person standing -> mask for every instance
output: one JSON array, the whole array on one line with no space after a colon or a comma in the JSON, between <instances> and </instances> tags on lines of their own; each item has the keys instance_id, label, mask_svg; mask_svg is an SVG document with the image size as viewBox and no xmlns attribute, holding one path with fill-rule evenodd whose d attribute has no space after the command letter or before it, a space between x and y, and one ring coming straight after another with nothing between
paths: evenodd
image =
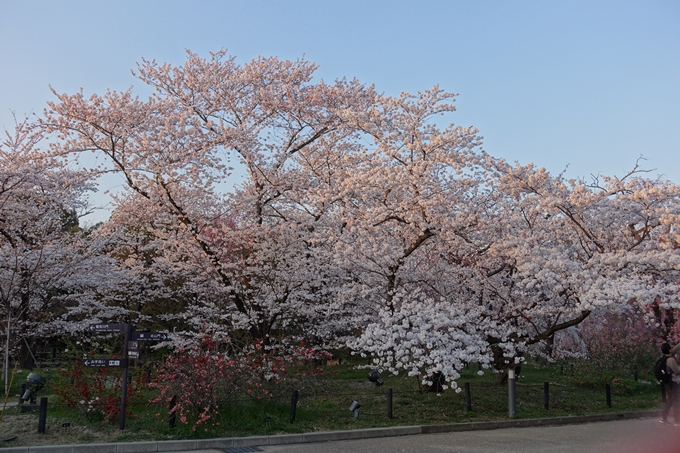
<instances>
[{"instance_id":1,"label":"person standing","mask_svg":"<svg viewBox=\"0 0 680 453\"><path fill-rule=\"evenodd\" d=\"M670 382L664 384L666 387L666 402L662 412L662 416L659 422L663 424L670 424L667 420L669 412L673 408L674 425L680 428L680 369L674 355L680 351L680 343L673 348L668 342L661 344L661 351L666 357L666 369L672 371L672 377Z\"/></svg>"}]
</instances>

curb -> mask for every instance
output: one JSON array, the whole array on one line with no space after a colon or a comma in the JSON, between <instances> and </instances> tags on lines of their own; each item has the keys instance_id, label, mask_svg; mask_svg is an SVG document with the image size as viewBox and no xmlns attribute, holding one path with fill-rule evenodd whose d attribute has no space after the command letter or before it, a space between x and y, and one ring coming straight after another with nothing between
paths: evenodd
<instances>
[{"instance_id":1,"label":"curb","mask_svg":"<svg viewBox=\"0 0 680 453\"><path fill-rule=\"evenodd\" d=\"M339 431L245 437L192 440L160 441L95 444L40 446L35 446L0 448L1 453L138 453L183 451L281 445L363 439L409 435L443 433L510 428L551 426L659 417L661 410L642 411L578 416L530 419L507 420L487 422L454 423L437 425L405 426Z\"/></svg>"}]
</instances>

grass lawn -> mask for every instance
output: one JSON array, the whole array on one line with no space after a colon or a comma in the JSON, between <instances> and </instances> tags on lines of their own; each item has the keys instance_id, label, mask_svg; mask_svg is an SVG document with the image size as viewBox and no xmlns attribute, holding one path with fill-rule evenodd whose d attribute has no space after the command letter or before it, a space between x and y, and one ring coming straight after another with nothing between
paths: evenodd
<instances>
[{"instance_id":1,"label":"grass lawn","mask_svg":"<svg viewBox=\"0 0 680 453\"><path fill-rule=\"evenodd\" d=\"M195 430L179 421L173 429L169 427L167 407L147 402L151 394L138 396L129 403L125 431L118 430L118 420L106 422L100 418L84 416L79 410L65 406L46 388L40 396L49 396L48 429L45 435L37 435L38 413L20 414L16 408L8 407L0 423L0 439L17 436L16 440L0 444L6 446L112 442L241 436L356 429L361 428L499 420L508 419L507 385L498 384L498 375L487 371L481 377L475 364L463 371L458 384L462 389L466 383L470 383L472 411L466 411L465 393L448 389L440 394L423 392L415 377L383 375L384 385L380 387L368 382L368 369L357 369L352 365L339 365L321 368L322 373L308 378L304 387L300 389L295 422L290 424L290 405L292 389L283 391L273 401L259 402L245 400L221 404L219 408L220 416ZM572 367L556 365L544 367L525 364L516 387L516 418L532 418L630 411L660 408L660 390L653 378L644 375L637 382L631 377L617 378L611 385L611 408L607 407L604 384L584 385L579 378L572 375ZM387 391L391 387L393 394L393 419L387 418ZM549 410L544 409L544 383L550 382ZM354 399L361 404L358 419L348 409ZM53 375L53 385L59 384Z\"/></svg>"}]
</instances>

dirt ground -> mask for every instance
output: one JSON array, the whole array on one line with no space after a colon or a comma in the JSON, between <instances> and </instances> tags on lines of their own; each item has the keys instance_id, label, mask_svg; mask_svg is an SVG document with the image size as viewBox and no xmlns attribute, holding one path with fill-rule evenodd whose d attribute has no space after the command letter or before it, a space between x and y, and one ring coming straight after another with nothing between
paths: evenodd
<instances>
[{"instance_id":1,"label":"dirt ground","mask_svg":"<svg viewBox=\"0 0 680 453\"><path fill-rule=\"evenodd\" d=\"M27 446L90 443L105 443L114 441L120 434L112 431L102 429L94 430L88 427L73 425L66 427L62 426L63 421L47 417L46 434L38 434L38 416L31 414L15 414L6 412L0 422L0 448L14 446ZM10 440L14 435L16 439Z\"/></svg>"}]
</instances>

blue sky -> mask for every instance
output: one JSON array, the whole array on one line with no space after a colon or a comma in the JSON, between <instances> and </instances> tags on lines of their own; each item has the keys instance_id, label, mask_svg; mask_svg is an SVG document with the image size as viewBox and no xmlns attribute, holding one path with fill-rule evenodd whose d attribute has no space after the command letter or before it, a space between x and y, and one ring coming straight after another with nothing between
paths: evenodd
<instances>
[{"instance_id":1,"label":"blue sky","mask_svg":"<svg viewBox=\"0 0 680 453\"><path fill-rule=\"evenodd\" d=\"M243 63L259 55L293 59L303 57L320 65L319 78L355 77L389 95L429 88L435 84L458 94L458 111L451 118L456 124L476 126L484 138L484 150L510 161L533 162L557 174L568 165L568 177L602 174L624 175L641 155L649 159L642 165L680 184L680 2L674 1L378 1L253 1L67 1L0 0L0 126L11 128L12 114L41 113L46 101L52 99L49 84L60 92L73 92L82 87L86 94L141 85L129 72L142 57L180 64L186 48L203 55L225 47Z\"/></svg>"}]
</instances>

